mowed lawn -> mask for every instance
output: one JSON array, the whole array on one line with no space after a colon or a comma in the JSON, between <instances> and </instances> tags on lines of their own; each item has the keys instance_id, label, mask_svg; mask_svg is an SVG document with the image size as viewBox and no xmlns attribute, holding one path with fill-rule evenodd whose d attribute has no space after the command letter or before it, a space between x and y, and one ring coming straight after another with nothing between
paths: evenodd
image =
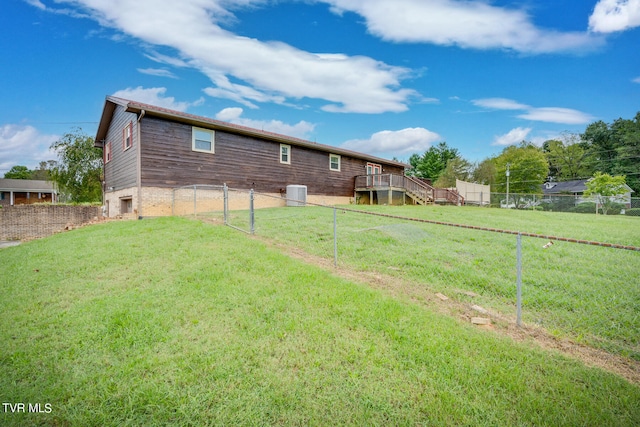
<instances>
[{"instance_id":1,"label":"mowed lawn","mask_svg":"<svg viewBox=\"0 0 640 427\"><path fill-rule=\"evenodd\" d=\"M471 425L510 426L567 425L630 426L640 424L640 387L599 369L588 368L576 361L504 338L362 285L351 283L316 267L292 259L233 229L180 218L102 223L0 251L0 290L2 297L0 308L0 397L5 403L39 405L43 413L12 412L3 404L0 425L102 426L177 425Z\"/></svg>"},{"instance_id":2,"label":"mowed lawn","mask_svg":"<svg viewBox=\"0 0 640 427\"><path fill-rule=\"evenodd\" d=\"M592 241L640 247L640 217L609 216L450 206L350 206L337 210L338 264L355 272L375 272L400 278L416 289L442 293L451 299L470 305L479 305L516 322L516 235L408 221L353 212L352 209L388 215ZM549 240L523 236L522 241L522 317L525 323L542 327L554 335L640 361L640 252L559 241L549 245ZM330 260L334 257L333 209L319 207L256 210L255 230L258 235ZM235 212L232 220L239 224L249 215Z\"/></svg>"}]
</instances>

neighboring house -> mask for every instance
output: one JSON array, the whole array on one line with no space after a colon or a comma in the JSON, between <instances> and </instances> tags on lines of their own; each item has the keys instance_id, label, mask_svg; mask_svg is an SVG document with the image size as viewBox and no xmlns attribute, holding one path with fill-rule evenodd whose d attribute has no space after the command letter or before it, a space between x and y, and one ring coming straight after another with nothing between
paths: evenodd
<instances>
[{"instance_id":1,"label":"neighboring house","mask_svg":"<svg viewBox=\"0 0 640 427\"><path fill-rule=\"evenodd\" d=\"M548 182L543 185L543 191L544 195L549 197L554 196L565 196L569 195L575 197L575 203L578 204L584 202L594 202L593 198L587 196L583 196L586 189L586 184L589 179L583 179L560 182ZM627 185L625 185L627 192L619 197L616 197L614 201L618 203L625 204L627 208L631 208L631 193L634 191Z\"/></svg>"},{"instance_id":2,"label":"neighboring house","mask_svg":"<svg viewBox=\"0 0 640 427\"><path fill-rule=\"evenodd\" d=\"M43 203L55 203L57 199L53 183L48 181L38 180L8 179L0 179L0 205L12 205Z\"/></svg>"},{"instance_id":3,"label":"neighboring house","mask_svg":"<svg viewBox=\"0 0 640 427\"><path fill-rule=\"evenodd\" d=\"M130 213L139 216L170 215L174 188L190 185L224 185L236 189L250 189L275 196L271 205L283 206L281 197L288 185L302 185L307 187L307 202L336 204L353 202L355 189L355 178L360 175L389 174L404 176L405 164L339 148L154 106L110 96L106 99L94 144L104 150L104 201L107 217Z\"/></svg>"},{"instance_id":4,"label":"neighboring house","mask_svg":"<svg viewBox=\"0 0 640 427\"><path fill-rule=\"evenodd\" d=\"M543 185L543 191L544 195L565 195L582 196L586 189L586 185L587 179L580 180L575 180L560 182L548 182Z\"/></svg>"}]
</instances>

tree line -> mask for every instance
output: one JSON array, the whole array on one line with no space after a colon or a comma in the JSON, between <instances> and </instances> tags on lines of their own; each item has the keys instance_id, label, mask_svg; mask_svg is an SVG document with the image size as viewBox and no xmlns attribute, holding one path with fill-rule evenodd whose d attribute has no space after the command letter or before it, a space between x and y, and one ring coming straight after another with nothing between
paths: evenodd
<instances>
[{"instance_id":1,"label":"tree line","mask_svg":"<svg viewBox=\"0 0 640 427\"><path fill-rule=\"evenodd\" d=\"M507 147L498 155L487 158L480 162L472 163L462 157L457 149L448 146L445 141L429 148L424 154L412 154L408 160L412 167L408 174L431 180L434 186L443 188L454 187L456 179L475 182L491 186L493 192L507 192L507 168L509 172L509 191L513 193L530 194L538 194L542 192L542 186L546 181L559 182L578 179L587 179L599 175L621 176L626 183L636 194L640 194L640 112L632 119L618 119L609 124L599 120L588 125L582 134L565 134L560 138L545 141L540 148L527 140L517 145Z\"/></svg>"}]
</instances>

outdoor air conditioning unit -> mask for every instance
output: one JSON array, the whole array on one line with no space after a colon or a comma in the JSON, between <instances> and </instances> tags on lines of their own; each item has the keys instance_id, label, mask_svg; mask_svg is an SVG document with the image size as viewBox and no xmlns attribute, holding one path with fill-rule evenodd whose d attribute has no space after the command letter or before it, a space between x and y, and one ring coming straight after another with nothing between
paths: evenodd
<instances>
[{"instance_id":1,"label":"outdoor air conditioning unit","mask_svg":"<svg viewBox=\"0 0 640 427\"><path fill-rule=\"evenodd\" d=\"M306 206L307 190L307 186L303 185L287 185L286 190L287 206Z\"/></svg>"}]
</instances>

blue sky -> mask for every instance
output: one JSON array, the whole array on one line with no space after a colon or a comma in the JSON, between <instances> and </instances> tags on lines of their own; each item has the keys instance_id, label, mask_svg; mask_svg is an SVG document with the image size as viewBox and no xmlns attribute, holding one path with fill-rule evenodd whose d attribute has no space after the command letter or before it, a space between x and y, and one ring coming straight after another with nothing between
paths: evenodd
<instances>
[{"instance_id":1,"label":"blue sky","mask_svg":"<svg viewBox=\"0 0 640 427\"><path fill-rule=\"evenodd\" d=\"M106 95L112 95L381 156L403 160L444 140L470 161L479 161L525 139L537 143L582 132L592 121L634 117L640 109L640 0L489 1L465 0L4 0L0 8L0 46L2 54L0 97L0 175L17 163L34 169L41 160L56 159L47 147L75 126L94 136Z\"/></svg>"}]
</instances>

